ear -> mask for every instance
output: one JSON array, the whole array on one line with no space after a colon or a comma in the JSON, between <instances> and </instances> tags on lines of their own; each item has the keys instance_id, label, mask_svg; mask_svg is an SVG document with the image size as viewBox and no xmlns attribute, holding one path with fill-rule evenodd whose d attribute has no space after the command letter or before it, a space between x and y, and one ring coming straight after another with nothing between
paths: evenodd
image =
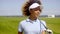
<instances>
[{"instance_id":1,"label":"ear","mask_svg":"<svg viewBox=\"0 0 60 34\"><path fill-rule=\"evenodd\" d=\"M31 14L32 12L30 9L29 13Z\"/></svg>"},{"instance_id":2,"label":"ear","mask_svg":"<svg viewBox=\"0 0 60 34\"><path fill-rule=\"evenodd\" d=\"M32 13L34 11L30 10L29 12Z\"/></svg>"}]
</instances>

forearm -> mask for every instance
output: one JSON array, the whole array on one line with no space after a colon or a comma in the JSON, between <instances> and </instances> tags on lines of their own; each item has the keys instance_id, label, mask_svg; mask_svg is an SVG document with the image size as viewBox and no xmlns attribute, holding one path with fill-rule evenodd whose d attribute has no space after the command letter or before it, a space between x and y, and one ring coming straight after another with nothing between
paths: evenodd
<instances>
[{"instance_id":1,"label":"forearm","mask_svg":"<svg viewBox=\"0 0 60 34\"><path fill-rule=\"evenodd\" d=\"M22 32L18 32L18 34L22 34Z\"/></svg>"},{"instance_id":2,"label":"forearm","mask_svg":"<svg viewBox=\"0 0 60 34\"><path fill-rule=\"evenodd\" d=\"M42 34L45 34L45 31L42 31Z\"/></svg>"}]
</instances>

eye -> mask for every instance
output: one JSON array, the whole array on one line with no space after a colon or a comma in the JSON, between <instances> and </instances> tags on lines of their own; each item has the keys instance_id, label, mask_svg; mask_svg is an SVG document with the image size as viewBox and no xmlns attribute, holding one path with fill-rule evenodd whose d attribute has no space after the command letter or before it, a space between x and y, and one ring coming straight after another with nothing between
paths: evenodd
<instances>
[{"instance_id":1,"label":"eye","mask_svg":"<svg viewBox=\"0 0 60 34\"><path fill-rule=\"evenodd\" d=\"M38 10L41 12L41 9Z\"/></svg>"}]
</instances>

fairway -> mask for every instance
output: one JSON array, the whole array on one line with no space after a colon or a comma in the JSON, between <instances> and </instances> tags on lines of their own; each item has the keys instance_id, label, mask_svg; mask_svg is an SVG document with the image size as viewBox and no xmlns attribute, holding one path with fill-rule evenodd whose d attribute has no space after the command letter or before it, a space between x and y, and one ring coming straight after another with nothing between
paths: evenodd
<instances>
[{"instance_id":1,"label":"fairway","mask_svg":"<svg viewBox=\"0 0 60 34\"><path fill-rule=\"evenodd\" d=\"M4 17L0 16L0 34L17 34L18 32L18 26L19 22L27 18L28 17ZM60 18L39 18L42 20L46 21L47 25L48 28L52 30L54 34L60 34Z\"/></svg>"}]
</instances>

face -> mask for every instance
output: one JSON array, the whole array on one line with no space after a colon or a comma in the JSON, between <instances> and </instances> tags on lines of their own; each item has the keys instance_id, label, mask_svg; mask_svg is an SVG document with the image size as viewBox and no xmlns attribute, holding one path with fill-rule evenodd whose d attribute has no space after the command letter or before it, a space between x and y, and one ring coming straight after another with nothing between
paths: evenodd
<instances>
[{"instance_id":1,"label":"face","mask_svg":"<svg viewBox=\"0 0 60 34\"><path fill-rule=\"evenodd\" d=\"M39 11L41 10L31 10L30 12L32 17L37 18L41 12Z\"/></svg>"}]
</instances>

